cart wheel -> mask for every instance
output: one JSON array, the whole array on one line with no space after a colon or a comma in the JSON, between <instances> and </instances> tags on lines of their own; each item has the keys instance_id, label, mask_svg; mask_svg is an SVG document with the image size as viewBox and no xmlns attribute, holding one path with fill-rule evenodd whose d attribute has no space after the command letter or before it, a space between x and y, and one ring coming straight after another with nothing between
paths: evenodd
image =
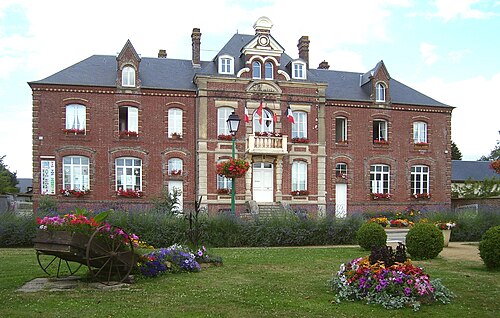
<instances>
[{"instance_id":1,"label":"cart wheel","mask_svg":"<svg viewBox=\"0 0 500 318\"><path fill-rule=\"evenodd\" d=\"M80 268L82 264L75 262L64 260L57 256L47 254L37 251L36 253L37 257L37 261L41 268L47 275L55 277L65 277L74 275Z\"/></svg>"},{"instance_id":2,"label":"cart wheel","mask_svg":"<svg viewBox=\"0 0 500 318\"><path fill-rule=\"evenodd\" d=\"M124 281L128 278L130 273L136 262L136 258L132 242L126 233L122 230L125 235L116 235L119 228L111 227L108 231L105 226L101 226L91 236L88 243L86 253L87 265L92 276L100 282L106 285L112 285L120 283Z\"/></svg>"}]
</instances>

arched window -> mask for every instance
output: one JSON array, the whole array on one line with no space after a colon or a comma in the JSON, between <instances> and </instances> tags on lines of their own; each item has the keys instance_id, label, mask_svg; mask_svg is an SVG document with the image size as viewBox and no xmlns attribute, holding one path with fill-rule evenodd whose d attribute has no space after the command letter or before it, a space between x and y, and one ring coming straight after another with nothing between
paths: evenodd
<instances>
[{"instance_id":1,"label":"arched window","mask_svg":"<svg viewBox=\"0 0 500 318\"><path fill-rule=\"evenodd\" d=\"M273 79L273 64L270 62L266 62L265 65L265 79Z\"/></svg>"},{"instance_id":2,"label":"arched window","mask_svg":"<svg viewBox=\"0 0 500 318\"><path fill-rule=\"evenodd\" d=\"M170 108L168 111L168 135L170 138L175 137L182 137L183 124L182 119L183 121L183 112L181 109L177 108Z\"/></svg>"},{"instance_id":3,"label":"arched window","mask_svg":"<svg viewBox=\"0 0 500 318\"><path fill-rule=\"evenodd\" d=\"M370 189L371 193L389 193L390 185L390 168L388 165L380 164L370 165Z\"/></svg>"},{"instance_id":4,"label":"arched window","mask_svg":"<svg viewBox=\"0 0 500 318\"><path fill-rule=\"evenodd\" d=\"M303 191L307 190L307 162L301 161L294 161L292 164L292 191Z\"/></svg>"},{"instance_id":5,"label":"arched window","mask_svg":"<svg viewBox=\"0 0 500 318\"><path fill-rule=\"evenodd\" d=\"M122 70L122 86L131 87L135 87L135 70L133 67L129 66L125 66Z\"/></svg>"},{"instance_id":6,"label":"arched window","mask_svg":"<svg viewBox=\"0 0 500 318\"><path fill-rule=\"evenodd\" d=\"M63 189L68 190L75 190L82 191L90 189L89 182L89 158L82 156L64 156L63 159Z\"/></svg>"},{"instance_id":7,"label":"arched window","mask_svg":"<svg viewBox=\"0 0 500 318\"><path fill-rule=\"evenodd\" d=\"M228 107L219 107L217 110L217 130L218 136L223 135L230 135L229 129L227 124L227 120L230 114L234 111L235 111L234 108Z\"/></svg>"},{"instance_id":8,"label":"arched window","mask_svg":"<svg viewBox=\"0 0 500 318\"><path fill-rule=\"evenodd\" d=\"M292 138L307 138L307 113L302 111L293 111L294 122L292 125Z\"/></svg>"},{"instance_id":9,"label":"arched window","mask_svg":"<svg viewBox=\"0 0 500 318\"><path fill-rule=\"evenodd\" d=\"M386 88L384 84L382 83L377 83L376 86L376 101L379 102L385 102L386 98Z\"/></svg>"},{"instance_id":10,"label":"arched window","mask_svg":"<svg viewBox=\"0 0 500 318\"><path fill-rule=\"evenodd\" d=\"M413 195L418 194L422 194L424 193L429 194L429 167L424 165L416 165L411 167L411 192Z\"/></svg>"},{"instance_id":11,"label":"arched window","mask_svg":"<svg viewBox=\"0 0 500 318\"><path fill-rule=\"evenodd\" d=\"M345 178L347 177L347 164L345 163L337 163L335 169L336 177Z\"/></svg>"},{"instance_id":12,"label":"arched window","mask_svg":"<svg viewBox=\"0 0 500 318\"><path fill-rule=\"evenodd\" d=\"M257 109L253 114L253 129L254 133L273 132L274 127L273 115L269 110L265 109L262 110L263 116L262 121L260 121L260 117Z\"/></svg>"},{"instance_id":13,"label":"arched window","mask_svg":"<svg viewBox=\"0 0 500 318\"><path fill-rule=\"evenodd\" d=\"M75 130L75 133L80 132L85 132L86 126L86 107L83 105L75 104L71 104L66 106L66 130Z\"/></svg>"},{"instance_id":14,"label":"arched window","mask_svg":"<svg viewBox=\"0 0 500 318\"><path fill-rule=\"evenodd\" d=\"M413 140L415 144L420 143L427 143L427 123L425 122L414 122L413 125Z\"/></svg>"},{"instance_id":15,"label":"arched window","mask_svg":"<svg viewBox=\"0 0 500 318\"><path fill-rule=\"evenodd\" d=\"M121 190L125 191L126 190L142 191L142 160L138 158L132 157L120 157L115 160L116 191Z\"/></svg>"},{"instance_id":16,"label":"arched window","mask_svg":"<svg viewBox=\"0 0 500 318\"><path fill-rule=\"evenodd\" d=\"M261 79L261 63L257 61L254 61L252 64L252 78L255 79Z\"/></svg>"},{"instance_id":17,"label":"arched window","mask_svg":"<svg viewBox=\"0 0 500 318\"><path fill-rule=\"evenodd\" d=\"M168 161L168 174L171 175L181 175L183 170L183 163L182 159L178 158L170 158Z\"/></svg>"}]
</instances>

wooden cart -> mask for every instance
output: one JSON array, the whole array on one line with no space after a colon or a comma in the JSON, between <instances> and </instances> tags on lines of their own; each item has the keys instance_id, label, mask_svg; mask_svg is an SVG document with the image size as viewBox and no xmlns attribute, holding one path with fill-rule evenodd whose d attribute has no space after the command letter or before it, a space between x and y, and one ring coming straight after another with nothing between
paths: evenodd
<instances>
[{"instance_id":1,"label":"wooden cart","mask_svg":"<svg viewBox=\"0 0 500 318\"><path fill-rule=\"evenodd\" d=\"M104 230L104 227L98 227L91 235L77 232L40 230L34 240L34 246L36 253L38 262L43 271L49 275L59 277L74 275L79 270L82 265L87 266L92 276L103 284L110 285L127 280L133 267L136 265L138 257L134 252L134 246L130 239L119 235L112 236L108 233L115 233L115 228L112 227L110 232Z\"/></svg>"}]
</instances>

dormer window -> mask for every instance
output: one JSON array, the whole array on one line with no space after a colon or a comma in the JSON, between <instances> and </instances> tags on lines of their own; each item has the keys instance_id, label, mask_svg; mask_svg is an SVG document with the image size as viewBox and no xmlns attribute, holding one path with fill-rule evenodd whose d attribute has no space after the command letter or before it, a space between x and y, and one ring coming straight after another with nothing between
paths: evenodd
<instances>
[{"instance_id":1,"label":"dormer window","mask_svg":"<svg viewBox=\"0 0 500 318\"><path fill-rule=\"evenodd\" d=\"M386 86L382 83L377 83L376 86L376 101L379 102L385 102L386 100Z\"/></svg>"},{"instance_id":2,"label":"dormer window","mask_svg":"<svg viewBox=\"0 0 500 318\"><path fill-rule=\"evenodd\" d=\"M265 65L265 79L273 79L273 64L270 62L266 62Z\"/></svg>"},{"instance_id":3,"label":"dormer window","mask_svg":"<svg viewBox=\"0 0 500 318\"><path fill-rule=\"evenodd\" d=\"M218 70L219 74L234 74L234 58L226 55L224 56L219 57Z\"/></svg>"},{"instance_id":4,"label":"dormer window","mask_svg":"<svg viewBox=\"0 0 500 318\"><path fill-rule=\"evenodd\" d=\"M254 61L252 64L252 78L255 79L261 79L261 63L257 61Z\"/></svg>"},{"instance_id":5,"label":"dormer window","mask_svg":"<svg viewBox=\"0 0 500 318\"><path fill-rule=\"evenodd\" d=\"M292 78L295 79L306 79L305 64L306 63L300 62L293 62L292 65Z\"/></svg>"},{"instance_id":6,"label":"dormer window","mask_svg":"<svg viewBox=\"0 0 500 318\"><path fill-rule=\"evenodd\" d=\"M135 87L135 70L133 67L129 66L125 66L122 70L122 86L127 87Z\"/></svg>"}]
</instances>

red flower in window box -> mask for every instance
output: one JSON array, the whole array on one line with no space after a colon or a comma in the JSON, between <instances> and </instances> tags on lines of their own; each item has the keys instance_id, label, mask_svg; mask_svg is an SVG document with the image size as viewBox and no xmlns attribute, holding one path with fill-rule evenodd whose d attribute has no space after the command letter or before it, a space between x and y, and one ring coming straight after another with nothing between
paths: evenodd
<instances>
[{"instance_id":1,"label":"red flower in window box","mask_svg":"<svg viewBox=\"0 0 500 318\"><path fill-rule=\"evenodd\" d=\"M346 140L340 140L335 142L338 144L341 145L347 145L348 143L348 141Z\"/></svg>"},{"instance_id":2,"label":"red flower in window box","mask_svg":"<svg viewBox=\"0 0 500 318\"><path fill-rule=\"evenodd\" d=\"M70 129L63 129L63 131L66 135L70 134L79 135L84 135L86 131L84 130L86 129L80 129L72 128Z\"/></svg>"},{"instance_id":3,"label":"red flower in window box","mask_svg":"<svg viewBox=\"0 0 500 318\"><path fill-rule=\"evenodd\" d=\"M66 189L62 189L58 192L63 195L67 197L72 196L77 197L81 197L85 195L90 193L90 190L82 190Z\"/></svg>"},{"instance_id":4,"label":"red flower in window box","mask_svg":"<svg viewBox=\"0 0 500 318\"><path fill-rule=\"evenodd\" d=\"M174 132L170 134L170 138L175 139L182 139L182 134L180 133Z\"/></svg>"},{"instance_id":5,"label":"red flower in window box","mask_svg":"<svg viewBox=\"0 0 500 318\"><path fill-rule=\"evenodd\" d=\"M226 140L231 141L232 139L232 135L228 135L220 134L222 135L218 135L218 139L221 140Z\"/></svg>"},{"instance_id":6,"label":"red flower in window box","mask_svg":"<svg viewBox=\"0 0 500 318\"><path fill-rule=\"evenodd\" d=\"M172 169L169 173L170 175L179 176L182 174L182 170L174 169Z\"/></svg>"},{"instance_id":7,"label":"red flower in window box","mask_svg":"<svg viewBox=\"0 0 500 318\"><path fill-rule=\"evenodd\" d=\"M239 178L244 176L250 167L249 163L242 159L229 159L229 160L221 162L216 166L218 176L219 175L224 176L227 178Z\"/></svg>"},{"instance_id":8,"label":"red flower in window box","mask_svg":"<svg viewBox=\"0 0 500 318\"><path fill-rule=\"evenodd\" d=\"M124 130L126 131L120 131L119 136L122 137L137 137L138 135L139 134L135 131L128 131Z\"/></svg>"},{"instance_id":9,"label":"red flower in window box","mask_svg":"<svg viewBox=\"0 0 500 318\"><path fill-rule=\"evenodd\" d=\"M373 139L373 144L382 145L387 145L390 143L386 140L380 139L382 140L375 139L374 141Z\"/></svg>"},{"instance_id":10,"label":"red flower in window box","mask_svg":"<svg viewBox=\"0 0 500 318\"><path fill-rule=\"evenodd\" d=\"M305 196L309 195L309 191L307 190L295 190L297 191L292 191L291 194L293 196Z\"/></svg>"},{"instance_id":11,"label":"red flower in window box","mask_svg":"<svg viewBox=\"0 0 500 318\"><path fill-rule=\"evenodd\" d=\"M297 138L292 138L292 142L295 143L308 143L309 141L310 140L306 138L302 138L296 137Z\"/></svg>"},{"instance_id":12,"label":"red flower in window box","mask_svg":"<svg viewBox=\"0 0 500 318\"><path fill-rule=\"evenodd\" d=\"M371 198L374 200L387 200L391 199L392 195L389 193L371 193Z\"/></svg>"},{"instance_id":13,"label":"red flower in window box","mask_svg":"<svg viewBox=\"0 0 500 318\"><path fill-rule=\"evenodd\" d=\"M116 194L119 196L126 197L139 198L143 196L143 192L139 190L135 190L129 189L125 190L121 189L117 189Z\"/></svg>"},{"instance_id":14,"label":"red flower in window box","mask_svg":"<svg viewBox=\"0 0 500 318\"><path fill-rule=\"evenodd\" d=\"M490 163L491 170L492 168L496 173L500 174L500 159L493 161Z\"/></svg>"},{"instance_id":15,"label":"red flower in window box","mask_svg":"<svg viewBox=\"0 0 500 318\"><path fill-rule=\"evenodd\" d=\"M429 199L431 198L431 194L427 193L415 193L417 194L413 194L410 196L414 199Z\"/></svg>"}]
</instances>

